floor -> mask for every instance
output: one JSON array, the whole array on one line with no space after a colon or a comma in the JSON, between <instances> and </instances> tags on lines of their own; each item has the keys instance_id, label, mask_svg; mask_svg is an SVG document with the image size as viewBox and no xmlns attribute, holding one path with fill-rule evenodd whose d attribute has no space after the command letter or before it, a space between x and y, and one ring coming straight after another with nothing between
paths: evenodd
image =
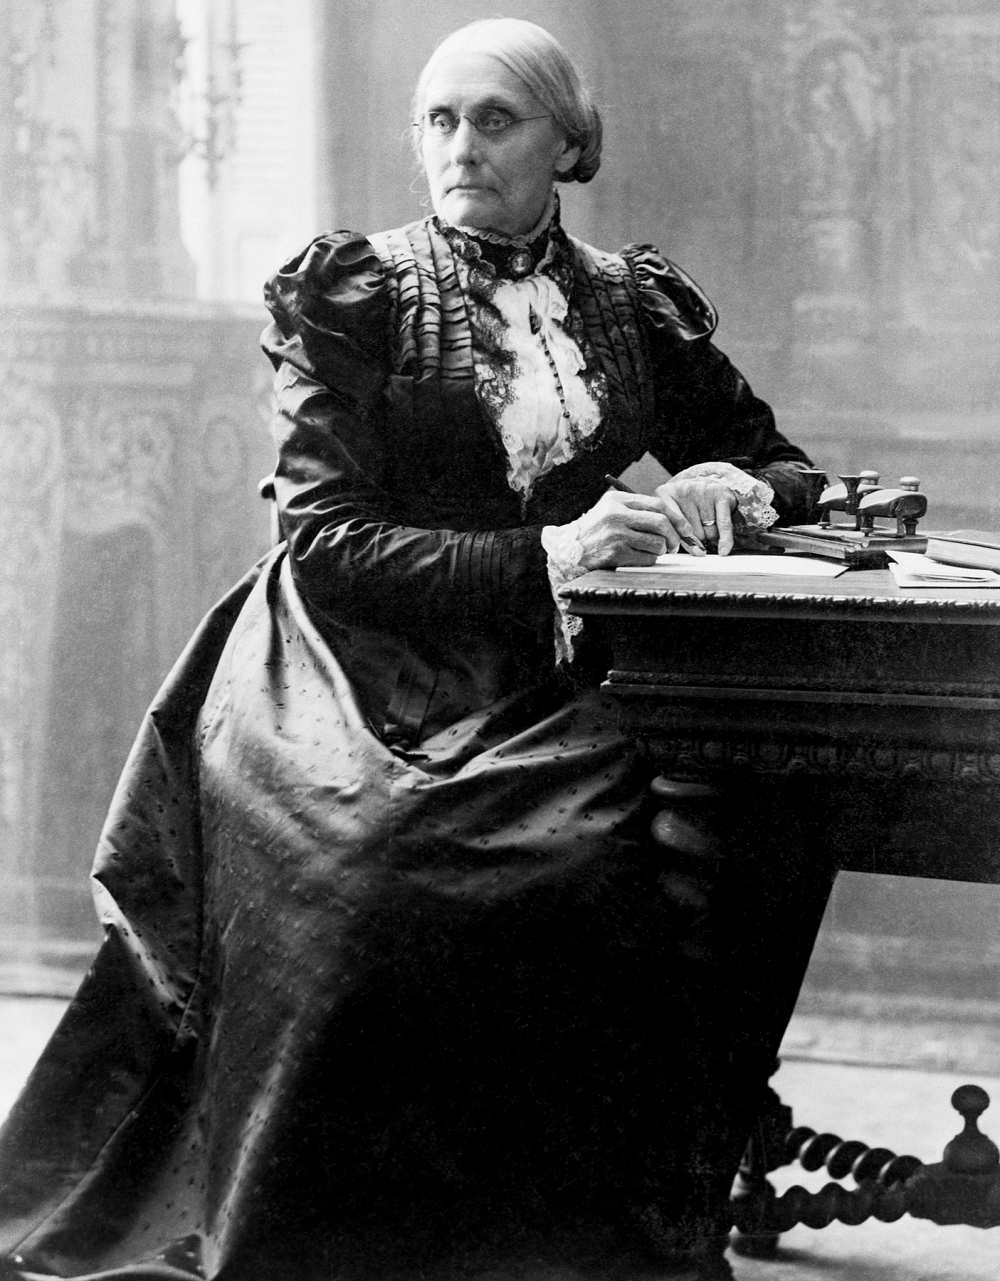
<instances>
[{"instance_id":1,"label":"floor","mask_svg":"<svg viewBox=\"0 0 1000 1281\"><path fill-rule=\"evenodd\" d=\"M776 1085L785 1102L794 1108L797 1123L917 1156L926 1162L939 1161L944 1145L957 1133L961 1122L948 1103L953 1089L968 1078L985 1087L998 1104L984 1115L982 1128L995 1139L1000 1139L1000 1077L971 1073L876 1067L856 1062L835 1062L816 1057L817 1047L828 1054L834 1041L824 1038L822 1026L802 1019L791 1024ZM891 1225L872 1221L852 1228L837 1223L820 1231L798 1226L785 1235L777 1260L732 1259L738 1281L1000 1281L1000 1228L943 1227L909 1218ZM64 1007L62 1000L33 997L0 997L0 1114L5 1114ZM817 1188L827 1179L795 1169L780 1172L773 1178L779 1192L794 1183ZM905 1051L888 1057L905 1060Z\"/></svg>"}]
</instances>

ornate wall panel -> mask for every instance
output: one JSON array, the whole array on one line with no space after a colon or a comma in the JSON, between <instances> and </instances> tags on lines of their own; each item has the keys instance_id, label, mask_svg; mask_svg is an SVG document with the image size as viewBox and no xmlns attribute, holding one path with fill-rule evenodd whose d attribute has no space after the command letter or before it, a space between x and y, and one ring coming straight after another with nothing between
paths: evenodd
<instances>
[{"instance_id":1,"label":"ornate wall panel","mask_svg":"<svg viewBox=\"0 0 1000 1281\"><path fill-rule=\"evenodd\" d=\"M3 638L4 660L0 668L0 837L5 874L5 914L12 923L37 919L35 882L32 875L41 812L39 783L46 739L38 712L45 700L53 638L55 604L51 587L59 578L64 487L63 453L60 421L48 388L32 386L15 368L6 367L0 409L0 460L5 490L0 515L0 634Z\"/></svg>"},{"instance_id":2,"label":"ornate wall panel","mask_svg":"<svg viewBox=\"0 0 1000 1281\"><path fill-rule=\"evenodd\" d=\"M176 168L180 144L170 96L177 27L171 0L8 0L0 33L0 161L6 188L0 207L0 267L8 284L50 299L81 291L112 297L189 296L193 282L193 267L180 242Z\"/></svg>"},{"instance_id":3,"label":"ornate wall panel","mask_svg":"<svg viewBox=\"0 0 1000 1281\"><path fill-rule=\"evenodd\" d=\"M86 876L108 800L142 712L202 612L266 548L269 518L256 495L256 480L271 468L270 447L262 412L267 367L256 346L263 312L234 313L189 302L194 273L179 236L177 165L184 150L174 100L183 53L172 0L9 0L0 29L0 166L5 182L0 209L0 281L6 302L0 319L0 452L6 491L1 509L0 624L6 654L0 684L0 938L20 946L21 961L80 945L90 951L95 929Z\"/></svg>"},{"instance_id":4,"label":"ornate wall panel","mask_svg":"<svg viewBox=\"0 0 1000 1281\"><path fill-rule=\"evenodd\" d=\"M210 313L73 310L25 313L0 334L0 377L5 387L0 433L7 497L0 510L5 553L0 571L0 623L9 655L0 686L0 861L8 891L0 901L1 932L40 954L78 938L89 947L95 929L85 877L106 807L139 718L202 612L267 548L268 514L256 494L257 481L271 469L271 451L264 419L269 372L256 347L260 321Z\"/></svg>"},{"instance_id":5,"label":"ornate wall panel","mask_svg":"<svg viewBox=\"0 0 1000 1281\"><path fill-rule=\"evenodd\" d=\"M787 69L784 120L797 176L794 212L799 229L794 297L791 302L796 321L794 337L795 361L812 386L822 376L829 395L872 378L872 342L878 323L876 302L878 277L877 204L883 142L892 111L885 90L883 25L877 4L868 8L862 20L853 6L820 3L787 6L783 53Z\"/></svg>"},{"instance_id":6,"label":"ornate wall panel","mask_svg":"<svg viewBox=\"0 0 1000 1281\"><path fill-rule=\"evenodd\" d=\"M900 148L908 163L902 176L903 216L890 301L905 341L892 356L899 393L913 404L930 403L936 408L972 411L996 408L997 371L996 342L1000 321L997 265L1000 260L1000 22L1000 12L944 5L902 36L899 52ZM964 355L960 382L954 380L954 352Z\"/></svg>"}]
</instances>

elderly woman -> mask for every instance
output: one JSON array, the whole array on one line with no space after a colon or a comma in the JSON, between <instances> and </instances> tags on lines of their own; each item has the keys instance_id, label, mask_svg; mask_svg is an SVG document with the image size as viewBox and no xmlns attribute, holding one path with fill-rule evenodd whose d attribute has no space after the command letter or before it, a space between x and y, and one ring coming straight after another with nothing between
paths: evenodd
<instances>
[{"instance_id":1,"label":"elderly woman","mask_svg":"<svg viewBox=\"0 0 1000 1281\"><path fill-rule=\"evenodd\" d=\"M154 703L126 769L101 841L93 882L107 941L9 1121L0 1144L3 1240L12 1274L257 1281L384 1281L396 1277L723 1277L728 1192L804 961L776 944L783 915L815 920L824 887L788 871L740 881L740 911L715 921L710 898L684 873L685 825L675 824L676 855L647 838L646 765L600 702L595 660L559 607L559 585L592 568L647 564L666 549L727 555L737 514L749 526L801 514L808 460L776 431L771 413L711 341L716 313L694 282L649 245L606 254L563 231L555 184L593 179L601 159L601 121L564 50L530 22L492 19L457 31L435 50L418 83L412 118L434 214L399 230L322 235L269 282L264 347L277 372L275 491L284 541L208 618ZM649 450L673 476L649 496L610 490L606 481ZM781 824L742 813L746 832L759 820L773 852Z\"/></svg>"}]
</instances>

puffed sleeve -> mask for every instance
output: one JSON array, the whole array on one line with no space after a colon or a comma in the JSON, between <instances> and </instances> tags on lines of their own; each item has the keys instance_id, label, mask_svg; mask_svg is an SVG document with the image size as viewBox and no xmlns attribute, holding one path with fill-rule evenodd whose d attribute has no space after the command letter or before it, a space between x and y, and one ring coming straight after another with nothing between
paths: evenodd
<instances>
[{"instance_id":1,"label":"puffed sleeve","mask_svg":"<svg viewBox=\"0 0 1000 1281\"><path fill-rule=\"evenodd\" d=\"M711 340L717 324L716 309L693 280L651 245L629 245L622 251L637 285L651 351L656 385L656 426L650 452L673 474L695 464L723 460L768 483L773 491L773 504L784 521L805 520L809 511L810 486L801 470L813 466L805 453L778 432L771 408L754 394L745 378Z\"/></svg>"},{"instance_id":2,"label":"puffed sleeve","mask_svg":"<svg viewBox=\"0 0 1000 1281\"><path fill-rule=\"evenodd\" d=\"M369 241L356 233L336 232L316 239L267 284L264 297L272 317L261 344L275 368L276 411L274 432L278 455L274 483L280 521L296 579L306 598L347 622L406 631L431 630L454 620L524 625L546 605L545 558L538 527L475 531L418 528L407 522L387 484L390 461L383 428L385 394L392 372L390 360L391 295L387 269Z\"/></svg>"}]
</instances>

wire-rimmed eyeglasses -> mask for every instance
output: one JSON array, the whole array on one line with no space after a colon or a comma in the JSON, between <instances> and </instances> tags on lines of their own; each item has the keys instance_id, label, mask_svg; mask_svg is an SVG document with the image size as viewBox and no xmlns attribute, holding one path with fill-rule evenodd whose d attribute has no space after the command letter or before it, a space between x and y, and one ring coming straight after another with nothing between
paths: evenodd
<instances>
[{"instance_id":1,"label":"wire-rimmed eyeglasses","mask_svg":"<svg viewBox=\"0 0 1000 1281\"><path fill-rule=\"evenodd\" d=\"M461 119L467 119L477 133L486 138L499 138L510 128L530 121L551 118L551 113L527 117L516 117L504 110L496 108L485 108L472 115L441 109L434 109L426 112L413 124L424 136L436 139L449 139L456 133Z\"/></svg>"}]
</instances>

